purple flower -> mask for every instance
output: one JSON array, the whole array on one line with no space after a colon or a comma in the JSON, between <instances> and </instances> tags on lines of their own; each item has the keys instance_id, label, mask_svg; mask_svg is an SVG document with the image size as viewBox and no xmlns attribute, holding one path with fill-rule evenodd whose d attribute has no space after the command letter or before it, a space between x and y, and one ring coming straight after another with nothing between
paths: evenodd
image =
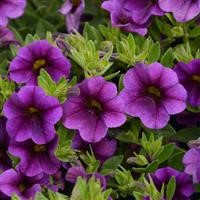
<instances>
[{"instance_id":1,"label":"purple flower","mask_svg":"<svg viewBox=\"0 0 200 200\"><path fill-rule=\"evenodd\" d=\"M191 63L186 64L182 62L180 62L175 66L174 71L176 72L179 79L180 83L184 86L188 93L188 103L192 105L193 106L200 106L200 92L199 94L200 88L200 59L195 59L190 62Z\"/></svg>"},{"instance_id":2,"label":"purple flower","mask_svg":"<svg viewBox=\"0 0 200 200\"><path fill-rule=\"evenodd\" d=\"M37 78L40 72L40 69L43 68L48 72L54 81L58 81L61 77L68 77L70 72L71 65L68 59L65 57L60 49L51 45L47 40L38 40L40 41L35 41L28 45L24 47L20 48L16 58L11 62L9 70L10 72L10 76L11 80L15 81L18 83L25 83L29 85L37 85Z\"/></svg>"},{"instance_id":3,"label":"purple flower","mask_svg":"<svg viewBox=\"0 0 200 200\"><path fill-rule=\"evenodd\" d=\"M16 40L14 35L7 27L1 26L0 27L0 47L6 46L10 44L19 44Z\"/></svg>"},{"instance_id":4,"label":"purple flower","mask_svg":"<svg viewBox=\"0 0 200 200\"><path fill-rule=\"evenodd\" d=\"M185 172L188 174L192 175L193 179L194 184L195 183L199 183L200 181L200 164L199 166L200 160L200 149L198 148L193 148L189 150L188 150L185 154L183 158L183 163L185 166Z\"/></svg>"},{"instance_id":5,"label":"purple flower","mask_svg":"<svg viewBox=\"0 0 200 200\"><path fill-rule=\"evenodd\" d=\"M76 183L76 181L78 177L82 177L88 179L92 177L93 176L98 180L99 180L103 189L106 189L106 184L107 186L106 179L103 175L102 175L98 173L87 173L83 167L79 166L77 166L73 167L69 168L69 169L66 174L65 178L68 182L75 183Z\"/></svg>"},{"instance_id":6,"label":"purple flower","mask_svg":"<svg viewBox=\"0 0 200 200\"><path fill-rule=\"evenodd\" d=\"M165 186L167 185L171 177L174 176L174 177L176 181L176 188L173 200L190 200L190 196L193 194L194 190L191 176L183 172L181 172L169 167L164 167L166 168L161 168L156 171L152 176L152 178L156 187L160 190L164 182Z\"/></svg>"},{"instance_id":7,"label":"purple flower","mask_svg":"<svg viewBox=\"0 0 200 200\"><path fill-rule=\"evenodd\" d=\"M124 0L111 0L107 1L104 1L101 7L110 12L110 14L112 26L121 28L122 29L129 32L135 32L141 35L145 35L147 32L147 30L148 22L143 24L139 24L133 21L132 16L132 12L129 10L125 8L125 4Z\"/></svg>"},{"instance_id":8,"label":"purple flower","mask_svg":"<svg viewBox=\"0 0 200 200\"><path fill-rule=\"evenodd\" d=\"M7 153L9 142L10 139L6 130L6 121L7 121L5 117L0 117L0 170L5 171L7 169L11 168L12 166L12 162L10 158Z\"/></svg>"},{"instance_id":9,"label":"purple flower","mask_svg":"<svg viewBox=\"0 0 200 200\"><path fill-rule=\"evenodd\" d=\"M80 96L70 96L63 106L63 114L62 121L65 127L72 129L78 129L81 137L84 141L94 143L99 141L106 136L108 128L112 128L120 126L126 121L126 117L123 112L123 102L121 98L117 94L117 88L115 84L106 81L103 77L97 76L98 77L93 77L85 80L76 86L80 89Z\"/></svg>"},{"instance_id":10,"label":"purple flower","mask_svg":"<svg viewBox=\"0 0 200 200\"><path fill-rule=\"evenodd\" d=\"M114 139L104 138L98 142L94 144L93 143L91 144L87 142L85 142L80 136L78 132L74 137L72 141L72 148L75 149L81 150L83 151L90 150L90 146L88 145L91 145L92 149L93 152L97 160L98 160L102 163L109 158L114 155L115 152L117 147L117 141Z\"/></svg>"},{"instance_id":11,"label":"purple flower","mask_svg":"<svg viewBox=\"0 0 200 200\"><path fill-rule=\"evenodd\" d=\"M24 11L26 4L26 0L8 0L10 1L6 0L1 0L0 5L0 25L4 25L3 26L7 25L9 19L14 19L20 17L24 12Z\"/></svg>"},{"instance_id":12,"label":"purple flower","mask_svg":"<svg viewBox=\"0 0 200 200\"><path fill-rule=\"evenodd\" d=\"M181 84L179 84L177 76L175 72L171 69L163 67L160 63L155 63L147 65L140 63L131 69L125 74L123 82L125 87L120 94L124 101L126 106L125 110L128 114L132 116L139 117L145 126L149 128L156 129L162 128L167 125L170 118L170 114L176 114L182 112L186 107L186 102L187 94L185 90Z\"/></svg>"},{"instance_id":13,"label":"purple flower","mask_svg":"<svg viewBox=\"0 0 200 200\"><path fill-rule=\"evenodd\" d=\"M11 197L14 193L18 195L19 196L21 200L27 200L35 197L36 192L38 192L41 190L41 186L40 185L43 180L43 174L38 175L33 177L28 177L23 174L19 171L17 171L13 169L8 169L0 175L0 191L9 197Z\"/></svg>"},{"instance_id":14,"label":"purple flower","mask_svg":"<svg viewBox=\"0 0 200 200\"><path fill-rule=\"evenodd\" d=\"M40 88L36 86L25 86L20 89L18 93L14 93L6 102L3 108L3 112L5 116L8 120L6 126L7 131L11 138L19 142L25 141L30 138L37 144L42 144L46 143L50 141L54 138L55 134L55 130L54 125L58 122L62 115L62 108L59 103L59 102L56 98L51 96L47 96L44 91Z\"/></svg>"},{"instance_id":15,"label":"purple flower","mask_svg":"<svg viewBox=\"0 0 200 200\"><path fill-rule=\"evenodd\" d=\"M164 13L159 6L157 1L153 0L125 0L125 4L124 7L131 12L132 17L134 22L135 22L138 24L143 24L145 23L149 20L152 15L160 16L164 15Z\"/></svg>"},{"instance_id":16,"label":"purple flower","mask_svg":"<svg viewBox=\"0 0 200 200\"><path fill-rule=\"evenodd\" d=\"M10 143L9 148L9 152L13 155L20 158L19 168L25 175L30 176L35 176L43 172L43 173L48 174L55 174L59 169L61 164L59 160L56 157L54 153L55 150L58 142L58 138L56 136L53 140L45 144L39 144L39 145L35 143L31 140L30 139L23 142L15 142L13 139Z\"/></svg>"},{"instance_id":17,"label":"purple flower","mask_svg":"<svg viewBox=\"0 0 200 200\"><path fill-rule=\"evenodd\" d=\"M178 22L184 22L188 21L192 19L198 15L200 14L200 0L173 0L173 2L172 4L172 0L159 0L159 4L160 8L166 12L172 12L173 14L173 15Z\"/></svg>"},{"instance_id":18,"label":"purple flower","mask_svg":"<svg viewBox=\"0 0 200 200\"><path fill-rule=\"evenodd\" d=\"M82 15L85 7L85 1L83 0L66 0L64 4L62 6L59 11L65 16L66 25L68 32L74 32L74 31L79 29L81 18Z\"/></svg>"}]
</instances>

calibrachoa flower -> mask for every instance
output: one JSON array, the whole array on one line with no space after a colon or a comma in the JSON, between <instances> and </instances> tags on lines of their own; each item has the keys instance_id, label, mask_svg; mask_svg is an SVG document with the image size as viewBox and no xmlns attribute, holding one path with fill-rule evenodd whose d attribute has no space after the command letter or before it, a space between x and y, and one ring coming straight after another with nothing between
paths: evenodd
<instances>
[{"instance_id":1,"label":"calibrachoa flower","mask_svg":"<svg viewBox=\"0 0 200 200\"><path fill-rule=\"evenodd\" d=\"M59 11L65 16L66 25L68 32L73 32L78 29L80 25L81 17L83 13L85 6L85 1L83 0L66 0L66 1L62 6Z\"/></svg>"},{"instance_id":2,"label":"calibrachoa flower","mask_svg":"<svg viewBox=\"0 0 200 200\"><path fill-rule=\"evenodd\" d=\"M10 158L7 153L9 142L10 139L6 130L6 121L7 121L5 117L0 117L0 170L2 170L3 171L12 167L12 162Z\"/></svg>"},{"instance_id":3,"label":"calibrachoa flower","mask_svg":"<svg viewBox=\"0 0 200 200\"><path fill-rule=\"evenodd\" d=\"M6 46L10 44L18 44L18 43L15 38L14 34L6 27L2 26L0 26L0 47Z\"/></svg>"},{"instance_id":4,"label":"calibrachoa flower","mask_svg":"<svg viewBox=\"0 0 200 200\"><path fill-rule=\"evenodd\" d=\"M54 125L58 122L62 115L62 108L59 103L59 102L56 98L51 96L47 96L43 90L39 87L35 86L25 86L20 89L18 93L15 93L8 99L4 105L3 110L4 115L8 119L6 127L7 131L11 138L19 142L25 141L30 138L37 144L42 144L46 143L50 141L54 138L55 134L55 130Z\"/></svg>"},{"instance_id":5,"label":"calibrachoa flower","mask_svg":"<svg viewBox=\"0 0 200 200\"><path fill-rule=\"evenodd\" d=\"M56 157L54 153L55 150L58 142L58 138L56 136L53 140L45 144L37 144L35 143L31 140L30 139L26 141L22 142L16 142L12 140L10 143L9 148L9 152L13 155L20 158L19 168L25 175L30 176L34 176L39 174L43 172L43 173L48 174L55 174L59 169L61 164L59 160Z\"/></svg>"},{"instance_id":6,"label":"calibrachoa flower","mask_svg":"<svg viewBox=\"0 0 200 200\"><path fill-rule=\"evenodd\" d=\"M166 12L172 12L173 14L173 15L178 22L184 22L188 21L192 19L198 15L200 14L200 0L173 0L173 4L171 0L159 0L159 2L160 8Z\"/></svg>"},{"instance_id":7,"label":"calibrachoa flower","mask_svg":"<svg viewBox=\"0 0 200 200\"><path fill-rule=\"evenodd\" d=\"M44 175L42 174L32 177L28 177L23 174L19 171L17 171L13 169L8 169L0 175L0 191L9 197L11 197L14 193L18 195L19 196L21 200L25 200L34 199L36 192L39 192L41 189L41 187L40 183L44 181L43 180Z\"/></svg>"},{"instance_id":8,"label":"calibrachoa flower","mask_svg":"<svg viewBox=\"0 0 200 200\"><path fill-rule=\"evenodd\" d=\"M24 12L24 11L26 4L26 0L1 0L0 5L0 25L7 25L9 19L14 19L20 17Z\"/></svg>"},{"instance_id":9,"label":"calibrachoa flower","mask_svg":"<svg viewBox=\"0 0 200 200\"><path fill-rule=\"evenodd\" d=\"M179 79L180 83L184 86L188 93L188 103L192 105L193 106L200 106L200 92L199 94L200 88L200 59L195 59L190 62L191 63L186 64L182 62L180 62L175 66L174 71L176 72Z\"/></svg>"},{"instance_id":10,"label":"calibrachoa flower","mask_svg":"<svg viewBox=\"0 0 200 200\"><path fill-rule=\"evenodd\" d=\"M72 148L75 149L81 150L83 151L90 150L90 146L88 145L91 145L93 153L94 153L96 159L100 161L102 163L110 157L113 156L116 150L117 146L117 141L114 139L104 138L98 142L94 144L93 143L91 144L87 142L85 142L80 136L78 132L74 137L72 141Z\"/></svg>"},{"instance_id":11,"label":"calibrachoa flower","mask_svg":"<svg viewBox=\"0 0 200 200\"><path fill-rule=\"evenodd\" d=\"M190 200L190 196L193 194L194 190L194 189L191 176L183 172L178 171L170 167L164 167L166 168L161 168L157 170L156 171L152 176L152 178L156 187L160 190L164 182L165 186L167 185L171 177L174 176L174 177L176 181L176 186L175 193L173 197L173 200Z\"/></svg>"},{"instance_id":12,"label":"calibrachoa flower","mask_svg":"<svg viewBox=\"0 0 200 200\"><path fill-rule=\"evenodd\" d=\"M162 128L167 125L170 118L170 114L174 114L182 112L186 107L186 102L187 94L183 86L179 84L177 76L175 72L171 69L163 67L160 63L154 63L147 65L140 63L131 69L125 74L123 82L125 87L120 94L123 99L125 103L125 110L128 114L132 116L139 117L145 126L149 128L157 129Z\"/></svg>"},{"instance_id":13,"label":"calibrachoa flower","mask_svg":"<svg viewBox=\"0 0 200 200\"><path fill-rule=\"evenodd\" d=\"M68 182L75 183L76 183L77 178L79 177L83 177L87 179L91 178L93 176L98 180L99 180L103 189L106 189L107 181L106 183L106 178L102 175L98 173L87 173L83 167L79 166L75 166L70 168L69 169L66 174L65 178Z\"/></svg>"},{"instance_id":14,"label":"calibrachoa flower","mask_svg":"<svg viewBox=\"0 0 200 200\"><path fill-rule=\"evenodd\" d=\"M70 96L63 106L63 114L62 121L64 126L70 129L78 129L81 137L84 141L93 143L98 142L105 137L107 132L108 128L112 128L120 126L126 121L126 117L123 112L123 102L121 98L117 94L117 89L116 85L110 82L107 81L102 77L99 76L86 79L76 86L80 89L80 94L77 96Z\"/></svg>"},{"instance_id":15,"label":"calibrachoa flower","mask_svg":"<svg viewBox=\"0 0 200 200\"><path fill-rule=\"evenodd\" d=\"M37 78L40 72L41 68L45 69L50 75L54 81L58 81L61 77L68 77L70 72L71 65L68 59L65 57L60 49L51 45L47 40L38 40L40 41L35 41L28 45L24 47L20 48L16 58L11 62L9 70L11 80L12 80L18 83L25 83L29 85L37 85Z\"/></svg>"},{"instance_id":16,"label":"calibrachoa flower","mask_svg":"<svg viewBox=\"0 0 200 200\"><path fill-rule=\"evenodd\" d=\"M131 12L132 17L134 21L138 24L143 24L147 22L152 15L160 16L164 15L164 13L161 9L157 1L158 0L125 0L124 3L125 4L124 7Z\"/></svg>"},{"instance_id":17,"label":"calibrachoa flower","mask_svg":"<svg viewBox=\"0 0 200 200\"><path fill-rule=\"evenodd\" d=\"M114 27L118 27L126 31L131 32L135 32L141 35L145 35L147 32L147 30L148 22L143 24L135 23L137 22L133 21L132 14L131 10L126 9L124 0L111 0L107 1L104 1L101 7L110 12L111 22Z\"/></svg>"},{"instance_id":18,"label":"calibrachoa flower","mask_svg":"<svg viewBox=\"0 0 200 200\"><path fill-rule=\"evenodd\" d=\"M183 163L185 166L185 171L188 175L189 174L193 176L193 182L195 183L199 183L200 181L200 164L199 166L200 160L200 149L198 148L193 148L189 150L185 153L185 154L183 158Z\"/></svg>"}]
</instances>

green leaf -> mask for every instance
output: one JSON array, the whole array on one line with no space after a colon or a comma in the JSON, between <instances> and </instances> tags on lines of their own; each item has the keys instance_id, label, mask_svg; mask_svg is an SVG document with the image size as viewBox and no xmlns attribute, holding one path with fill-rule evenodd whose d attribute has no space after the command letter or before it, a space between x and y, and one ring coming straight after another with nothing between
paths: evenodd
<instances>
[{"instance_id":1,"label":"green leaf","mask_svg":"<svg viewBox=\"0 0 200 200\"><path fill-rule=\"evenodd\" d=\"M171 31L173 37L182 37L184 35L184 31L182 27L178 26L176 26L172 28Z\"/></svg>"},{"instance_id":2,"label":"green leaf","mask_svg":"<svg viewBox=\"0 0 200 200\"><path fill-rule=\"evenodd\" d=\"M13 93L15 90L15 83L6 79L3 79L0 75L0 110L1 110L4 103Z\"/></svg>"},{"instance_id":3,"label":"green leaf","mask_svg":"<svg viewBox=\"0 0 200 200\"><path fill-rule=\"evenodd\" d=\"M96 41L99 43L104 40L103 39L103 38L99 32L98 29L97 29L89 24L89 23L86 22L84 27L83 34L83 35L87 40L91 40Z\"/></svg>"},{"instance_id":4,"label":"green leaf","mask_svg":"<svg viewBox=\"0 0 200 200\"><path fill-rule=\"evenodd\" d=\"M172 32L171 34L171 32L172 26L168 24L163 20L161 20L161 19L157 17L155 21L157 26L159 30L159 31L157 31L158 33L160 30L161 33L170 37L171 37Z\"/></svg>"},{"instance_id":5,"label":"green leaf","mask_svg":"<svg viewBox=\"0 0 200 200\"><path fill-rule=\"evenodd\" d=\"M44 195L43 193L39 192L36 194L35 200L68 200L68 197L60 193L51 191L52 190L48 190L47 194Z\"/></svg>"},{"instance_id":6,"label":"green leaf","mask_svg":"<svg viewBox=\"0 0 200 200\"><path fill-rule=\"evenodd\" d=\"M119 75L120 73L120 71L117 71L117 72L110 74L104 77L105 80L110 80Z\"/></svg>"},{"instance_id":7,"label":"green leaf","mask_svg":"<svg viewBox=\"0 0 200 200\"><path fill-rule=\"evenodd\" d=\"M176 134L176 130L169 124L166 124L168 125L163 128L158 130L154 130L155 133L158 134L159 134L165 138L169 138ZM148 132L150 133L153 131L150 129L148 129ZM147 130L146 128L145 130Z\"/></svg>"},{"instance_id":8,"label":"green leaf","mask_svg":"<svg viewBox=\"0 0 200 200\"><path fill-rule=\"evenodd\" d=\"M195 26L189 33L189 37L194 38L199 36L200 34L200 26Z\"/></svg>"},{"instance_id":9,"label":"green leaf","mask_svg":"<svg viewBox=\"0 0 200 200\"><path fill-rule=\"evenodd\" d=\"M49 95L57 97L62 104L66 99L67 97L67 89L69 88L69 84L68 84L66 79L63 76L57 83L53 81L51 77L48 73L48 72L43 69L41 69L40 72L40 74L38 78L38 85L42 88L43 88L45 92Z\"/></svg>"},{"instance_id":10,"label":"green leaf","mask_svg":"<svg viewBox=\"0 0 200 200\"><path fill-rule=\"evenodd\" d=\"M97 172L99 168L100 164L100 161L96 159L91 147L90 145L90 147L91 151L89 152L87 151L86 153L82 153L80 156L81 160L87 165L86 171L89 173Z\"/></svg>"},{"instance_id":11,"label":"green leaf","mask_svg":"<svg viewBox=\"0 0 200 200\"><path fill-rule=\"evenodd\" d=\"M155 140L155 135L152 133L151 133L149 138L147 139L146 135L143 133L142 135L141 144L144 150L151 159L152 160L154 160L157 156L162 150L163 149L162 142L163 138L164 137L160 136L156 139Z\"/></svg>"},{"instance_id":12,"label":"green leaf","mask_svg":"<svg viewBox=\"0 0 200 200\"><path fill-rule=\"evenodd\" d=\"M174 57L172 48L170 47L163 55L161 58L161 62L164 66L168 67L172 67L174 64L174 60L175 58Z\"/></svg>"},{"instance_id":13,"label":"green leaf","mask_svg":"<svg viewBox=\"0 0 200 200\"><path fill-rule=\"evenodd\" d=\"M43 88L48 95L52 95L56 89L56 85L49 74L48 73L48 72L43 69L41 69L40 72L40 74L38 78L38 85Z\"/></svg>"},{"instance_id":14,"label":"green leaf","mask_svg":"<svg viewBox=\"0 0 200 200\"><path fill-rule=\"evenodd\" d=\"M143 155L138 154L134 152L134 157L130 157L127 159L127 163L130 164L135 164L141 166L145 166L149 163L145 156Z\"/></svg>"},{"instance_id":15,"label":"green leaf","mask_svg":"<svg viewBox=\"0 0 200 200\"><path fill-rule=\"evenodd\" d=\"M167 200L172 200L175 193L176 187L176 180L174 176L172 176L169 181L167 185L166 194Z\"/></svg>"},{"instance_id":16,"label":"green leaf","mask_svg":"<svg viewBox=\"0 0 200 200\"><path fill-rule=\"evenodd\" d=\"M73 160L76 160L77 158L76 152L72 149L71 144L72 146L72 139L74 134L73 134L67 129L62 126L59 126L57 133L59 138L59 141L55 154L59 160L66 162Z\"/></svg>"},{"instance_id":17,"label":"green leaf","mask_svg":"<svg viewBox=\"0 0 200 200\"><path fill-rule=\"evenodd\" d=\"M12 194L11 200L20 200L20 199L15 193L13 196ZM42 198L41 200L43 200Z\"/></svg>"},{"instance_id":18,"label":"green leaf","mask_svg":"<svg viewBox=\"0 0 200 200\"><path fill-rule=\"evenodd\" d=\"M118 189L116 190L119 192L120 196L126 197L128 195L132 195L132 191L134 190L136 184L133 178L132 174L130 170L127 170L121 166L120 167L119 169L115 170L114 177L115 182L113 182L114 184L113 186Z\"/></svg>"},{"instance_id":19,"label":"green leaf","mask_svg":"<svg viewBox=\"0 0 200 200\"><path fill-rule=\"evenodd\" d=\"M50 200L48 198L44 196L41 192L38 192L35 197L35 200Z\"/></svg>"},{"instance_id":20,"label":"green leaf","mask_svg":"<svg viewBox=\"0 0 200 200\"><path fill-rule=\"evenodd\" d=\"M200 49L197 49L195 56L195 58L200 58Z\"/></svg>"},{"instance_id":21,"label":"green leaf","mask_svg":"<svg viewBox=\"0 0 200 200\"><path fill-rule=\"evenodd\" d=\"M172 135L172 139L182 142L186 142L186 143L191 140L194 140L200 137L200 128L198 127L187 127L189 128L185 128L180 130L173 136Z\"/></svg>"},{"instance_id":22,"label":"green leaf","mask_svg":"<svg viewBox=\"0 0 200 200\"><path fill-rule=\"evenodd\" d=\"M161 52L161 49L160 44L161 43L157 42L151 47L148 58L148 63L152 63L159 60Z\"/></svg>"},{"instance_id":23,"label":"green leaf","mask_svg":"<svg viewBox=\"0 0 200 200\"><path fill-rule=\"evenodd\" d=\"M187 44L182 45L184 44L177 45L174 49L173 51L174 57L175 57L177 61L181 61L186 63L190 62L193 58L191 51L191 48L189 43L185 43Z\"/></svg>"},{"instance_id":24,"label":"green leaf","mask_svg":"<svg viewBox=\"0 0 200 200\"><path fill-rule=\"evenodd\" d=\"M137 168L133 167L132 170L139 173L145 173L143 172L148 173L154 172L157 168L159 164L157 160L156 160L152 162L145 167L141 168Z\"/></svg>"},{"instance_id":25,"label":"green leaf","mask_svg":"<svg viewBox=\"0 0 200 200\"><path fill-rule=\"evenodd\" d=\"M159 200L164 199L164 184L162 184L162 187L158 190L153 181L151 176L149 174L148 179L148 181L145 177L141 177L143 180L143 191L142 191L144 196L142 197L147 196L151 199L154 200Z\"/></svg>"},{"instance_id":26,"label":"green leaf","mask_svg":"<svg viewBox=\"0 0 200 200\"><path fill-rule=\"evenodd\" d=\"M18 51L18 47L16 45L10 44L9 46L13 57L15 57L16 56Z\"/></svg>"},{"instance_id":27,"label":"green leaf","mask_svg":"<svg viewBox=\"0 0 200 200\"><path fill-rule=\"evenodd\" d=\"M102 52L98 50L99 46L100 45L96 45L94 41L90 40L88 40L80 35L81 34L75 33L77 34L70 34L70 35L67 42L72 46L71 51L70 50L71 54L70 57L80 66L81 66L84 71L84 74L86 78L94 76L102 75L111 67L113 63L111 61L110 63L110 58L112 55L113 49L113 45L111 44L107 50ZM77 46L75 45L80 44Z\"/></svg>"},{"instance_id":28,"label":"green leaf","mask_svg":"<svg viewBox=\"0 0 200 200\"><path fill-rule=\"evenodd\" d=\"M124 74L121 74L119 79L118 86L118 90L120 91L124 88L123 83Z\"/></svg>"},{"instance_id":29,"label":"green leaf","mask_svg":"<svg viewBox=\"0 0 200 200\"><path fill-rule=\"evenodd\" d=\"M114 156L105 161L101 168L101 173L105 175L108 174L115 172L113 171L117 169L122 162L123 160L123 155L117 155L119 156Z\"/></svg>"},{"instance_id":30,"label":"green leaf","mask_svg":"<svg viewBox=\"0 0 200 200\"><path fill-rule=\"evenodd\" d=\"M36 40L39 40L40 39L38 35L37 34L35 35L27 34L25 38L24 44L26 45L31 43Z\"/></svg>"},{"instance_id":31,"label":"green leaf","mask_svg":"<svg viewBox=\"0 0 200 200\"><path fill-rule=\"evenodd\" d=\"M83 177L78 177L77 181L73 189L72 194L70 198L70 200L103 200L107 200L110 195L112 191L111 189L103 190L101 186L100 181L95 179L95 178L93 175L88 181L82 178Z\"/></svg>"},{"instance_id":32,"label":"green leaf","mask_svg":"<svg viewBox=\"0 0 200 200\"><path fill-rule=\"evenodd\" d=\"M140 120L135 118L131 120L131 126L130 130L126 131L127 130L118 131L116 136L116 140L117 139L122 142L129 143L139 143L139 134L141 129Z\"/></svg>"},{"instance_id":33,"label":"green leaf","mask_svg":"<svg viewBox=\"0 0 200 200\"><path fill-rule=\"evenodd\" d=\"M195 113L200 113L200 107L190 106L192 105L187 105L187 108L190 112Z\"/></svg>"},{"instance_id":34,"label":"green leaf","mask_svg":"<svg viewBox=\"0 0 200 200\"><path fill-rule=\"evenodd\" d=\"M46 38L49 43L53 44L55 42L53 40L52 33L48 31L46 33Z\"/></svg>"},{"instance_id":35,"label":"green leaf","mask_svg":"<svg viewBox=\"0 0 200 200\"><path fill-rule=\"evenodd\" d=\"M23 38L20 33L19 30L18 30L13 26L9 25L10 30L14 33L16 40L20 42L21 43L23 43Z\"/></svg>"},{"instance_id":36,"label":"green leaf","mask_svg":"<svg viewBox=\"0 0 200 200\"><path fill-rule=\"evenodd\" d=\"M175 145L173 144L169 144L165 145L162 151L158 154L157 159L159 163L160 164L167 160L172 154L174 151Z\"/></svg>"},{"instance_id":37,"label":"green leaf","mask_svg":"<svg viewBox=\"0 0 200 200\"><path fill-rule=\"evenodd\" d=\"M106 41L110 41L114 44L116 44L116 43L119 39L120 33L119 29L110 25L107 26L100 24L98 27L101 34L102 34Z\"/></svg>"},{"instance_id":38,"label":"green leaf","mask_svg":"<svg viewBox=\"0 0 200 200\"><path fill-rule=\"evenodd\" d=\"M50 190L48 190L48 194L49 200L67 200L68 199L67 196L64 195L60 193L54 192Z\"/></svg>"},{"instance_id":39,"label":"green leaf","mask_svg":"<svg viewBox=\"0 0 200 200\"><path fill-rule=\"evenodd\" d=\"M134 64L135 62L135 55L136 47L135 40L132 34L130 34L126 37L128 38L124 38L116 44L117 51L118 55L118 59L123 62L129 65L130 66Z\"/></svg>"},{"instance_id":40,"label":"green leaf","mask_svg":"<svg viewBox=\"0 0 200 200\"><path fill-rule=\"evenodd\" d=\"M173 155L169 158L168 162L168 166L169 166L175 169L182 171L184 170L184 166L182 162L183 157L185 153L184 150L180 149L181 148L176 148L174 151Z\"/></svg>"}]
</instances>

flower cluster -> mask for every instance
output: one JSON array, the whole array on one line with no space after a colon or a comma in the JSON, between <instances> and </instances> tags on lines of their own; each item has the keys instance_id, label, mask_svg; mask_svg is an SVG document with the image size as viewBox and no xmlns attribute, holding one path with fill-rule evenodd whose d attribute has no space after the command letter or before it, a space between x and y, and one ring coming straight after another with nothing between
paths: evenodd
<instances>
[{"instance_id":1,"label":"flower cluster","mask_svg":"<svg viewBox=\"0 0 200 200\"><path fill-rule=\"evenodd\" d=\"M147 33L147 27L149 26L150 22L152 16L162 16L169 12L173 13L173 15L178 22L185 22L190 20L197 16L200 12L200 0L187 0L189 1L181 0L175 0L173 3L169 0L139 0L141 1L135 0L109 0L102 3L102 8L103 8L111 13L111 21L113 26L119 27L129 32L135 32L144 35Z\"/></svg>"},{"instance_id":2,"label":"flower cluster","mask_svg":"<svg viewBox=\"0 0 200 200\"><path fill-rule=\"evenodd\" d=\"M200 32L199 26L200 0L162 0L111 0L99 1L67 0L62 4L58 1L51 2L16 0L0 0L0 147L0 199L39 200L43 199L104 200L127 199L144 200L191 200L200 198L199 188L200 180L200 127L200 46L199 42ZM105 25L108 18L106 10L110 13L111 25ZM92 22L84 25L83 20ZM35 22L30 26L31 21Z\"/></svg>"}]
</instances>

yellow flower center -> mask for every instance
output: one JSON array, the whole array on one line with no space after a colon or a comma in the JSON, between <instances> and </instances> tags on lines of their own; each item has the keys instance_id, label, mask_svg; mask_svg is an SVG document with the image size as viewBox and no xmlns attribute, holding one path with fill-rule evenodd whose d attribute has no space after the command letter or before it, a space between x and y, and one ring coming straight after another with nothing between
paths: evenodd
<instances>
[{"instance_id":1,"label":"yellow flower center","mask_svg":"<svg viewBox=\"0 0 200 200\"><path fill-rule=\"evenodd\" d=\"M102 108L99 102L93 99L88 102L88 107L96 111L101 111L102 109Z\"/></svg>"},{"instance_id":2,"label":"yellow flower center","mask_svg":"<svg viewBox=\"0 0 200 200\"><path fill-rule=\"evenodd\" d=\"M36 153L43 152L47 151L47 149L45 145L34 145L34 150Z\"/></svg>"},{"instance_id":3,"label":"yellow flower center","mask_svg":"<svg viewBox=\"0 0 200 200\"><path fill-rule=\"evenodd\" d=\"M29 107L28 109L28 113L31 114L38 113L38 109L37 109L34 107Z\"/></svg>"},{"instance_id":4,"label":"yellow flower center","mask_svg":"<svg viewBox=\"0 0 200 200\"><path fill-rule=\"evenodd\" d=\"M193 81L199 83L200 83L200 76L198 75L193 75L192 78Z\"/></svg>"},{"instance_id":5,"label":"yellow flower center","mask_svg":"<svg viewBox=\"0 0 200 200\"><path fill-rule=\"evenodd\" d=\"M45 67L46 63L45 59L39 59L35 61L33 65L33 70L37 71L38 70Z\"/></svg>"},{"instance_id":6,"label":"yellow flower center","mask_svg":"<svg viewBox=\"0 0 200 200\"><path fill-rule=\"evenodd\" d=\"M20 192L23 192L26 188L25 184L21 183L21 185L20 183L18 187Z\"/></svg>"},{"instance_id":7,"label":"yellow flower center","mask_svg":"<svg viewBox=\"0 0 200 200\"><path fill-rule=\"evenodd\" d=\"M153 86L150 86L147 90L148 94L149 94L157 98L160 98L161 96L161 94L159 89Z\"/></svg>"}]
</instances>

